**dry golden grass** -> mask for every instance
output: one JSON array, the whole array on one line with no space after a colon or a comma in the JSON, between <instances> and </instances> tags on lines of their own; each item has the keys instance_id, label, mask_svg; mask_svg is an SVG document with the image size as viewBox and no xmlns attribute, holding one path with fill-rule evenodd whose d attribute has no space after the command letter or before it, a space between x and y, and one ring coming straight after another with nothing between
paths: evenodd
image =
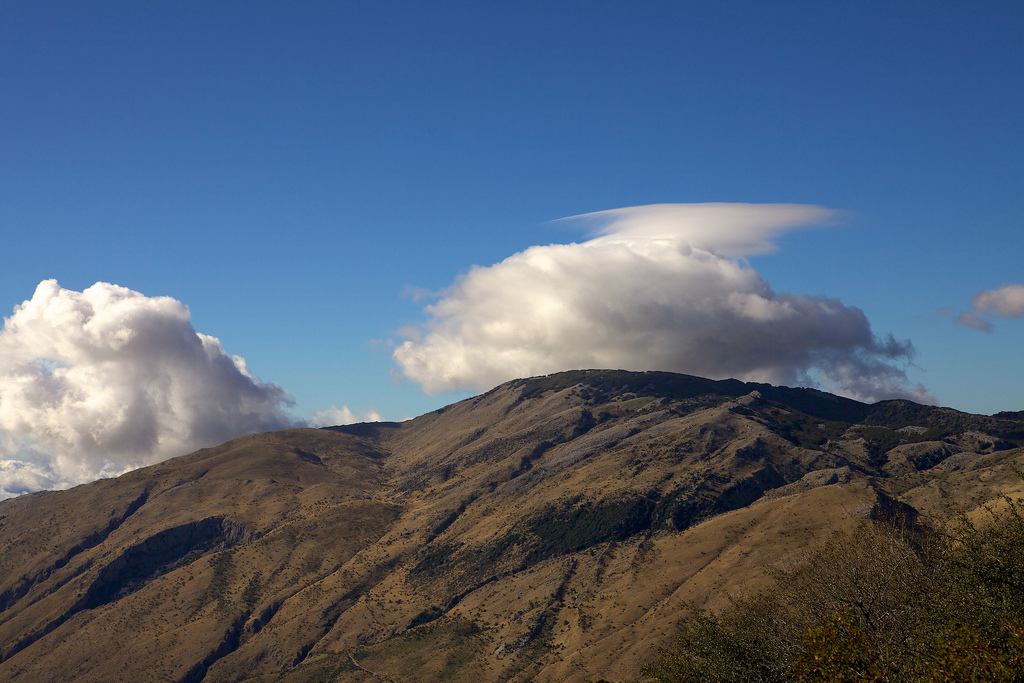
<instances>
[{"instance_id":1,"label":"dry golden grass","mask_svg":"<svg viewBox=\"0 0 1024 683\"><path fill-rule=\"evenodd\" d=\"M0 679L15 681L472 681L491 680L582 681L630 679L670 640L683 601L714 608L765 583L768 568L788 566L831 531L870 515L880 501L894 496L937 520L1023 490L1011 467L1024 465L1021 449L996 451L984 438L949 433L944 443L959 454L921 471L912 463L938 451L911 441L925 428L885 436L900 443L886 471L871 462L871 443L853 426L812 417L757 395L681 398L633 391L594 398L585 386L550 383L523 400L524 384L514 383L400 425L365 426L335 431L303 429L250 436L108 480L63 492L35 494L0 503Z\"/></svg>"}]
</instances>

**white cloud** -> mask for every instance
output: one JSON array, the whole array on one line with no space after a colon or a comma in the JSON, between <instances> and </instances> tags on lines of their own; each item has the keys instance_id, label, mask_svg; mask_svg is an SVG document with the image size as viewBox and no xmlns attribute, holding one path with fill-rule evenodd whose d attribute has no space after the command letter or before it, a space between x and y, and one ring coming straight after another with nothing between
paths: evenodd
<instances>
[{"instance_id":1,"label":"white cloud","mask_svg":"<svg viewBox=\"0 0 1024 683\"><path fill-rule=\"evenodd\" d=\"M65 479L48 467L34 463L17 460L0 460L0 500L40 490L59 489L66 488L80 482Z\"/></svg>"},{"instance_id":2,"label":"white cloud","mask_svg":"<svg viewBox=\"0 0 1024 683\"><path fill-rule=\"evenodd\" d=\"M378 422L382 421L381 415L373 410L363 413L357 414L350 410L346 404L339 408L335 405L331 405L331 407L323 411L314 412L312 416L312 425L317 427L352 424L359 422Z\"/></svg>"},{"instance_id":3,"label":"white cloud","mask_svg":"<svg viewBox=\"0 0 1024 683\"><path fill-rule=\"evenodd\" d=\"M775 251L773 238L797 228L834 222L841 215L838 211L815 206L788 204L763 205L736 203L704 203L700 204L659 204L615 209L574 216L559 220L598 225L595 233L605 239L596 239L594 243L646 240L666 240L683 241L691 247L710 250L721 256L747 256Z\"/></svg>"},{"instance_id":4,"label":"white cloud","mask_svg":"<svg viewBox=\"0 0 1024 683\"><path fill-rule=\"evenodd\" d=\"M911 343L876 338L864 313L833 298L776 294L760 274L735 257L769 251L772 238L790 229L833 220L835 213L819 207L788 205L706 204L639 207L589 214L574 219L603 223L597 237L582 243L531 247L492 266L472 268L427 309L431 320L394 350L393 357L404 373L431 394L464 389L483 390L513 378L581 368L659 369L719 378L731 377L782 384L816 385L867 401L897 395L929 400L923 389L908 390L901 365L912 357Z\"/></svg>"},{"instance_id":5,"label":"white cloud","mask_svg":"<svg viewBox=\"0 0 1024 683\"><path fill-rule=\"evenodd\" d=\"M979 293L972 298L973 312L962 311L957 315L953 317L953 323L987 333L991 332L996 328L993 324L980 316L991 315L1012 318L1024 317L1024 284L1005 284L1000 287L992 290L986 290ZM947 307L940 312L944 315L951 315L953 308Z\"/></svg>"},{"instance_id":6,"label":"white cloud","mask_svg":"<svg viewBox=\"0 0 1024 683\"><path fill-rule=\"evenodd\" d=\"M17 306L0 331L0 459L0 496L39 488L64 487L148 464L244 434L293 426L296 422L284 411L292 399L278 386L261 382L249 373L242 358L227 355L218 339L194 331L186 305L168 297L150 297L109 283L97 283L81 292L62 289L54 279L39 284L32 299Z\"/></svg>"},{"instance_id":7,"label":"white cloud","mask_svg":"<svg viewBox=\"0 0 1024 683\"><path fill-rule=\"evenodd\" d=\"M996 289L984 291L976 295L972 301L973 307L977 313L988 314L993 314L1009 318L1024 317L1024 284L1005 284Z\"/></svg>"}]
</instances>

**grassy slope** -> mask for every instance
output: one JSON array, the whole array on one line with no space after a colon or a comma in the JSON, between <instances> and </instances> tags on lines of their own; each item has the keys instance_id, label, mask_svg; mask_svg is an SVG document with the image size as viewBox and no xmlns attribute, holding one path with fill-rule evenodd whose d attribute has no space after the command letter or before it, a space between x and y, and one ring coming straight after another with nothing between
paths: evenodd
<instances>
[{"instance_id":1,"label":"grassy slope","mask_svg":"<svg viewBox=\"0 0 1024 683\"><path fill-rule=\"evenodd\" d=\"M400 425L369 425L257 435L67 492L38 494L0 503L0 596L0 679L21 680L233 681L244 675L259 681L370 681L375 673L397 680L579 680L628 678L668 641L682 600L713 605L760 584L766 567L788 563L829 530L872 512L884 491L934 515L975 506L1018 488L1007 466L1023 459L1012 447L1022 423L892 402L868 406L825 394L657 373L583 372L519 381Z\"/></svg>"}]
</instances>

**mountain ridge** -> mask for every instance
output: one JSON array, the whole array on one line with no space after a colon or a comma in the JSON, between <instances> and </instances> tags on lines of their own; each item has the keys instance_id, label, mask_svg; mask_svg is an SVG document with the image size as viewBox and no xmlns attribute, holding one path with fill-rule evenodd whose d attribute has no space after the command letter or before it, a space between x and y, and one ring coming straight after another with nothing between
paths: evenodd
<instances>
[{"instance_id":1,"label":"mountain ridge","mask_svg":"<svg viewBox=\"0 0 1024 683\"><path fill-rule=\"evenodd\" d=\"M11 550L0 561L0 674L12 680L134 680L211 681L361 681L376 676L418 680L589 680L631 677L668 639L682 599L711 606L763 582L766 568L790 561L829 530L875 514L943 515L943 502L968 511L1015 488L1011 467L1021 467L1024 424L1015 413L979 416L899 400L865 404L813 390L659 373L593 370L522 379L402 423L374 423L253 435L65 492L31 494L0 503L0 542Z\"/></svg>"}]
</instances>

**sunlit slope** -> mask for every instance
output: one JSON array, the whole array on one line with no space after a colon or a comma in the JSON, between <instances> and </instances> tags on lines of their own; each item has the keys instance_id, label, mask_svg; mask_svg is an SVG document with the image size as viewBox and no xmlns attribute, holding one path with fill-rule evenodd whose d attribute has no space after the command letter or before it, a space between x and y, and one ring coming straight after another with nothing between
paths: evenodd
<instances>
[{"instance_id":1,"label":"sunlit slope","mask_svg":"<svg viewBox=\"0 0 1024 683\"><path fill-rule=\"evenodd\" d=\"M70 491L25 496L0 503L0 581L0 678L29 681L271 681L448 680L587 680L628 678L669 639L683 600L713 605L763 582L765 569L798 560L801 550L843 525L870 515L914 517L915 507L934 516L972 507L1021 488L1010 467L1021 466L1024 425L1016 414L1000 419L894 401L871 406L810 390L714 381L674 374L588 371L517 381L411 421L255 435Z\"/></svg>"}]
</instances>

